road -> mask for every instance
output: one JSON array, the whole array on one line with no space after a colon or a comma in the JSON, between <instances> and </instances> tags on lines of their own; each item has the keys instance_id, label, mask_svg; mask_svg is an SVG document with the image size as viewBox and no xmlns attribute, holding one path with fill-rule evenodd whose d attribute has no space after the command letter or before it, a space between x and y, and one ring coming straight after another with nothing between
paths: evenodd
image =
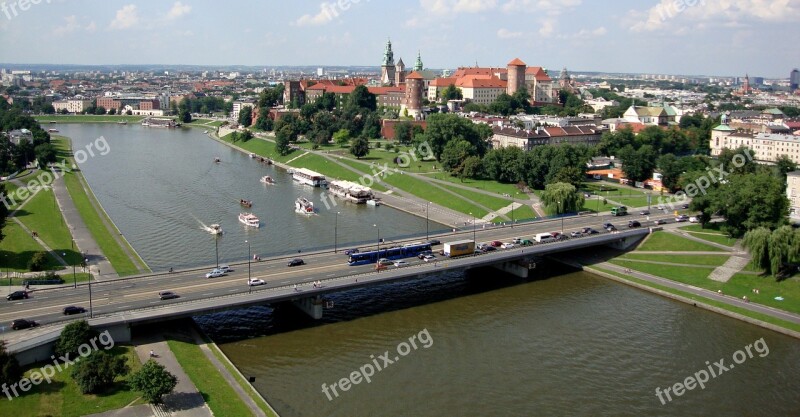
<instances>
[{"instance_id":1,"label":"road","mask_svg":"<svg viewBox=\"0 0 800 417\"><path fill-rule=\"evenodd\" d=\"M263 279L267 285L247 287L248 263L231 265L236 269L225 276L207 279L204 275L210 268L164 274L112 280L79 285L75 288L69 286L57 288L33 288L30 299L14 301L0 301L0 339L11 342L32 336L48 326L21 331L9 331L10 321L20 318L33 319L43 325L82 318L87 315L62 316L62 311L65 306L75 305L90 309L89 297L91 289L91 312L94 317L116 314L125 311L165 307L178 303L265 290L271 288L310 287L314 281L324 281L374 271L374 265L351 266L347 265L347 256L340 250L337 254L330 251L302 254L305 265L289 268L286 262L294 257L279 257L250 263L249 277ZM478 242L497 240L507 242L516 237L531 239L537 233L561 230L562 220L550 220L509 227L478 228L474 232ZM647 222L644 216L630 215L624 217L596 216L571 217L563 219L564 233L586 227L591 227L604 233L602 223L611 222L621 229L626 228L628 220L638 220L646 225L657 219L674 219L672 214L659 214L650 216L651 221ZM430 236L443 242L473 238L473 230L468 229L452 234ZM158 291L173 291L180 295L179 299L159 300ZM407 260L411 265L424 262L413 257ZM502 252L498 250L483 256L490 256ZM442 247L434 246L434 253Z\"/></svg>"}]
</instances>

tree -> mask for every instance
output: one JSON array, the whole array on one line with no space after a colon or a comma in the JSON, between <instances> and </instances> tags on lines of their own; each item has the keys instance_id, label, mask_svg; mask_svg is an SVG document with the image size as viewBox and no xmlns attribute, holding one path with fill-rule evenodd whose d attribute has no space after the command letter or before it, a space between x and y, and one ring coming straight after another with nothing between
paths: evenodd
<instances>
[{"instance_id":1,"label":"tree","mask_svg":"<svg viewBox=\"0 0 800 417\"><path fill-rule=\"evenodd\" d=\"M8 212L8 208L6 204L0 204L0 243L5 236L2 232L5 225ZM7 195L6 186L4 182L0 184L0 201L7 201ZM0 372L2 369L2 364L0 364ZM0 153L0 158L2 157L2 153Z\"/></svg>"},{"instance_id":2,"label":"tree","mask_svg":"<svg viewBox=\"0 0 800 417\"><path fill-rule=\"evenodd\" d=\"M240 109L238 120L239 124L245 127L249 127L252 123L252 107L248 106L244 106L244 107Z\"/></svg>"},{"instance_id":3,"label":"tree","mask_svg":"<svg viewBox=\"0 0 800 417\"><path fill-rule=\"evenodd\" d=\"M798 165L794 163L793 160L786 155L780 155L776 161L775 166L776 170L781 178L785 181L788 173L796 170Z\"/></svg>"},{"instance_id":4,"label":"tree","mask_svg":"<svg viewBox=\"0 0 800 417\"><path fill-rule=\"evenodd\" d=\"M461 176L461 172L463 168L463 163L468 157L478 155L475 146L465 140L459 140L461 139L448 142L443 151L440 159L443 169L447 170L454 176Z\"/></svg>"},{"instance_id":5,"label":"tree","mask_svg":"<svg viewBox=\"0 0 800 417\"><path fill-rule=\"evenodd\" d=\"M46 268L48 259L47 252L40 251L35 253L31 258L28 263L28 269L33 272L42 271Z\"/></svg>"},{"instance_id":6,"label":"tree","mask_svg":"<svg viewBox=\"0 0 800 417\"><path fill-rule=\"evenodd\" d=\"M297 137L290 125L284 125L281 129L277 131L276 138L276 149L278 153L282 156L288 155L292 151L289 145L292 140L293 136Z\"/></svg>"},{"instance_id":7,"label":"tree","mask_svg":"<svg viewBox=\"0 0 800 417\"><path fill-rule=\"evenodd\" d=\"M96 393L110 387L116 378L125 375L131 370L127 364L127 359L123 356L114 356L102 350L98 350L93 352L73 365L71 376L76 382L83 394Z\"/></svg>"},{"instance_id":8,"label":"tree","mask_svg":"<svg viewBox=\"0 0 800 417\"><path fill-rule=\"evenodd\" d=\"M0 341L0 386L10 386L10 385L18 382L22 376L22 371L18 362L15 356L8 353L6 349L6 341Z\"/></svg>"},{"instance_id":9,"label":"tree","mask_svg":"<svg viewBox=\"0 0 800 417\"><path fill-rule=\"evenodd\" d=\"M402 144L410 144L413 139L413 130L411 122L407 121L402 121L395 126L395 140Z\"/></svg>"},{"instance_id":10,"label":"tree","mask_svg":"<svg viewBox=\"0 0 800 417\"><path fill-rule=\"evenodd\" d=\"M345 147L349 143L350 139L350 132L346 129L341 129L333 134L333 139L335 143L341 147Z\"/></svg>"},{"instance_id":11,"label":"tree","mask_svg":"<svg viewBox=\"0 0 800 417\"><path fill-rule=\"evenodd\" d=\"M259 108L265 107L269 108L283 103L284 84L279 84L272 88L264 89L260 95L258 103Z\"/></svg>"},{"instance_id":12,"label":"tree","mask_svg":"<svg viewBox=\"0 0 800 417\"><path fill-rule=\"evenodd\" d=\"M750 252L751 258L751 265L757 268L764 269L768 274L770 271L770 265L769 244L771 232L767 227L760 227L746 232L742 241L742 245Z\"/></svg>"},{"instance_id":13,"label":"tree","mask_svg":"<svg viewBox=\"0 0 800 417\"><path fill-rule=\"evenodd\" d=\"M104 115L106 114L106 110L103 106L99 106L95 108L94 113L94 114L99 115Z\"/></svg>"},{"instance_id":14,"label":"tree","mask_svg":"<svg viewBox=\"0 0 800 417\"><path fill-rule=\"evenodd\" d=\"M449 84L446 88L442 90L441 95L440 94L442 104L446 104L450 100L459 100L463 99L463 95L461 89L456 87L454 84Z\"/></svg>"},{"instance_id":15,"label":"tree","mask_svg":"<svg viewBox=\"0 0 800 417\"><path fill-rule=\"evenodd\" d=\"M477 155L482 156L486 153L487 145L486 140L491 136L492 132L490 127L486 125L478 125L473 123L466 119L454 114L433 114L428 119L427 127L424 135L431 147L434 157L439 160L446 145L449 141L458 139L465 140L475 146Z\"/></svg>"},{"instance_id":16,"label":"tree","mask_svg":"<svg viewBox=\"0 0 800 417\"><path fill-rule=\"evenodd\" d=\"M183 123L189 123L192 121L192 117L191 112L187 109L183 109L179 111L178 115L178 119Z\"/></svg>"},{"instance_id":17,"label":"tree","mask_svg":"<svg viewBox=\"0 0 800 417\"><path fill-rule=\"evenodd\" d=\"M89 342L97 333L89 327L87 320L81 320L69 324L65 326L55 344L54 349L57 356L64 356L69 355L73 358L77 356L79 347Z\"/></svg>"},{"instance_id":18,"label":"tree","mask_svg":"<svg viewBox=\"0 0 800 417\"><path fill-rule=\"evenodd\" d=\"M567 183L554 183L546 185L545 190L542 194L542 202L548 207L548 211L555 214L560 214L580 211L584 204L585 199L582 193L580 193L574 185Z\"/></svg>"},{"instance_id":19,"label":"tree","mask_svg":"<svg viewBox=\"0 0 800 417\"><path fill-rule=\"evenodd\" d=\"M133 389L142 393L143 398L150 403L157 404L161 402L163 396L171 393L177 384L177 378L166 370L163 366L151 359L146 362L139 370L130 376L128 382Z\"/></svg>"},{"instance_id":20,"label":"tree","mask_svg":"<svg viewBox=\"0 0 800 417\"><path fill-rule=\"evenodd\" d=\"M108 111L109 116L110 115L115 115L116 113L116 109L113 108Z\"/></svg>"},{"instance_id":21,"label":"tree","mask_svg":"<svg viewBox=\"0 0 800 417\"><path fill-rule=\"evenodd\" d=\"M350 147L350 153L358 159L365 156L369 155L369 143L367 139L363 137L358 137L353 139Z\"/></svg>"},{"instance_id":22,"label":"tree","mask_svg":"<svg viewBox=\"0 0 800 417\"><path fill-rule=\"evenodd\" d=\"M261 108L259 113L259 117L257 118L255 127L260 130L268 132L273 130L274 125L272 119L269 117L267 108Z\"/></svg>"},{"instance_id":23,"label":"tree","mask_svg":"<svg viewBox=\"0 0 800 417\"><path fill-rule=\"evenodd\" d=\"M656 165L656 153L651 145L643 145L638 150L634 150L633 146L629 145L619 151L619 156L622 160L623 168L627 179L632 181L641 182L647 180L651 176Z\"/></svg>"},{"instance_id":24,"label":"tree","mask_svg":"<svg viewBox=\"0 0 800 417\"><path fill-rule=\"evenodd\" d=\"M318 99L316 102L317 105L320 110L332 111L336 106L336 96L334 93L324 92Z\"/></svg>"},{"instance_id":25,"label":"tree","mask_svg":"<svg viewBox=\"0 0 800 417\"><path fill-rule=\"evenodd\" d=\"M760 227L774 229L784 224L789 208L789 202L787 198L783 181L769 173L759 173L757 174L735 174L728 177L725 184L715 189L710 195L712 200L708 210L711 214L717 212L726 219L725 230L731 237L741 237L746 231Z\"/></svg>"},{"instance_id":26,"label":"tree","mask_svg":"<svg viewBox=\"0 0 800 417\"><path fill-rule=\"evenodd\" d=\"M50 163L56 162L57 153L55 148L52 144L48 143L44 143L35 147L34 151L40 168L43 169Z\"/></svg>"},{"instance_id":27,"label":"tree","mask_svg":"<svg viewBox=\"0 0 800 417\"><path fill-rule=\"evenodd\" d=\"M361 85L354 88L354 90L349 94L348 104L355 108L363 108L374 112L377 108L377 103L376 96L368 91L368 87Z\"/></svg>"},{"instance_id":28,"label":"tree","mask_svg":"<svg viewBox=\"0 0 800 417\"><path fill-rule=\"evenodd\" d=\"M470 156L464 160L463 165L461 172L461 182L465 178L476 178L480 176L482 169L482 162L480 157L474 156Z\"/></svg>"}]
</instances>

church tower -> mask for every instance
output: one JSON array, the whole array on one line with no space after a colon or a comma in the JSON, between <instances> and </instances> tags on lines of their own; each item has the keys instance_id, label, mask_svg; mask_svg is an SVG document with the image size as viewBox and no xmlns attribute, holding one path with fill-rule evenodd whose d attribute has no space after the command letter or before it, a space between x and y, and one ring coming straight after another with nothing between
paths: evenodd
<instances>
[{"instance_id":1,"label":"church tower","mask_svg":"<svg viewBox=\"0 0 800 417\"><path fill-rule=\"evenodd\" d=\"M395 69L395 76L394 85L399 86L405 83L405 66L403 62L402 58L400 58L397 63Z\"/></svg>"},{"instance_id":2,"label":"church tower","mask_svg":"<svg viewBox=\"0 0 800 417\"><path fill-rule=\"evenodd\" d=\"M385 48L381 70L381 84L386 85L392 85L395 81L395 72L396 70L391 41L388 39Z\"/></svg>"},{"instance_id":3,"label":"church tower","mask_svg":"<svg viewBox=\"0 0 800 417\"><path fill-rule=\"evenodd\" d=\"M418 52L417 58L413 69L413 71L419 72L423 70L423 63L421 59L421 55L419 51Z\"/></svg>"}]
</instances>

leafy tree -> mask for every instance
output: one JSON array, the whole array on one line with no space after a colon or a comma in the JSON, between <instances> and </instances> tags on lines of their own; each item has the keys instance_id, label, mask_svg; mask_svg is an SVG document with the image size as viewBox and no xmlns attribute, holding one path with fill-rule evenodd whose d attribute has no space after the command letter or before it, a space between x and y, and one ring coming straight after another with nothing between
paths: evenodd
<instances>
[{"instance_id":1,"label":"leafy tree","mask_svg":"<svg viewBox=\"0 0 800 417\"><path fill-rule=\"evenodd\" d=\"M482 161L480 157L474 156L470 156L464 160L462 165L461 176L462 183L464 178L476 178L481 175L482 167Z\"/></svg>"},{"instance_id":2,"label":"leafy tree","mask_svg":"<svg viewBox=\"0 0 800 417\"><path fill-rule=\"evenodd\" d=\"M89 327L87 320L81 320L69 324L65 326L55 344L54 349L57 356L62 356L69 355L73 358L77 356L79 347L89 342L97 333Z\"/></svg>"},{"instance_id":3,"label":"leafy tree","mask_svg":"<svg viewBox=\"0 0 800 417\"><path fill-rule=\"evenodd\" d=\"M44 143L35 147L34 151L40 168L44 169L48 164L56 162L57 153L56 149L52 144L48 143Z\"/></svg>"},{"instance_id":4,"label":"leafy tree","mask_svg":"<svg viewBox=\"0 0 800 417\"><path fill-rule=\"evenodd\" d=\"M365 156L369 155L369 143L367 139L363 137L358 137L353 139L350 147L350 153L358 159Z\"/></svg>"},{"instance_id":5,"label":"leafy tree","mask_svg":"<svg viewBox=\"0 0 800 417\"><path fill-rule=\"evenodd\" d=\"M28 269L33 272L42 271L47 267L48 256L46 252L41 251L35 253L31 258L28 263Z\"/></svg>"},{"instance_id":6,"label":"leafy tree","mask_svg":"<svg viewBox=\"0 0 800 417\"><path fill-rule=\"evenodd\" d=\"M116 378L126 375L130 370L125 357L121 356L114 356L102 350L92 352L89 356L83 358L73 365L71 376L76 382L83 394L96 393L109 388L113 383Z\"/></svg>"},{"instance_id":7,"label":"leafy tree","mask_svg":"<svg viewBox=\"0 0 800 417\"><path fill-rule=\"evenodd\" d=\"M105 115L106 113L106 109L102 106L97 106L94 111L94 114L99 115Z\"/></svg>"},{"instance_id":8,"label":"leafy tree","mask_svg":"<svg viewBox=\"0 0 800 417\"><path fill-rule=\"evenodd\" d=\"M15 356L8 353L6 349L6 341L0 341L0 386L6 386L18 382L22 376L22 370Z\"/></svg>"},{"instance_id":9,"label":"leafy tree","mask_svg":"<svg viewBox=\"0 0 800 417\"><path fill-rule=\"evenodd\" d=\"M578 212L583 207L585 200L584 196L578 190L574 185L567 183L553 183L547 185L542 195L542 202L548 207L548 211L555 214L560 214L572 212Z\"/></svg>"},{"instance_id":10,"label":"leafy tree","mask_svg":"<svg viewBox=\"0 0 800 417\"><path fill-rule=\"evenodd\" d=\"M334 142L341 147L345 146L349 143L350 139L350 132L346 129L341 129L334 133L333 138Z\"/></svg>"},{"instance_id":11,"label":"leafy tree","mask_svg":"<svg viewBox=\"0 0 800 417\"><path fill-rule=\"evenodd\" d=\"M477 156L477 151L474 145L467 141L458 139L448 142L443 151L440 160L443 168L455 176L461 176L461 172L463 168L463 164L468 157Z\"/></svg>"},{"instance_id":12,"label":"leafy tree","mask_svg":"<svg viewBox=\"0 0 800 417\"><path fill-rule=\"evenodd\" d=\"M192 120L192 116L190 111L186 109L183 109L179 111L178 115L178 119L183 123L190 123Z\"/></svg>"},{"instance_id":13,"label":"leafy tree","mask_svg":"<svg viewBox=\"0 0 800 417\"><path fill-rule=\"evenodd\" d=\"M413 137L413 130L411 122L407 121L399 122L395 127L395 140L402 144L411 144Z\"/></svg>"},{"instance_id":14,"label":"leafy tree","mask_svg":"<svg viewBox=\"0 0 800 417\"><path fill-rule=\"evenodd\" d=\"M785 181L788 173L796 170L798 165L794 163L793 160L786 155L780 155L776 161L775 166L777 172L780 177Z\"/></svg>"},{"instance_id":15,"label":"leafy tree","mask_svg":"<svg viewBox=\"0 0 800 417\"><path fill-rule=\"evenodd\" d=\"M439 161L447 143L453 140L465 140L475 147L477 155L483 156L487 148L487 140L492 134L490 126L484 125L478 125L473 123L466 119L454 114L433 114L428 119L427 129L424 134L431 147L434 157Z\"/></svg>"},{"instance_id":16,"label":"leafy tree","mask_svg":"<svg viewBox=\"0 0 800 417\"><path fill-rule=\"evenodd\" d=\"M288 155L292 151L289 145L293 140L293 136L296 141L296 135L290 125L284 125L281 129L277 131L276 138L276 149L278 153L282 156Z\"/></svg>"},{"instance_id":17,"label":"leafy tree","mask_svg":"<svg viewBox=\"0 0 800 417\"><path fill-rule=\"evenodd\" d=\"M245 106L240 109L238 120L239 124L245 127L249 127L252 123L252 108L249 106Z\"/></svg>"},{"instance_id":18,"label":"leafy tree","mask_svg":"<svg viewBox=\"0 0 800 417\"><path fill-rule=\"evenodd\" d=\"M0 204L0 243L5 237L2 231L5 225L8 212L8 207L4 204ZM0 184L0 201L7 201L7 193L5 184L4 182ZM0 364L0 371L2 368L2 364ZM1 152L0 156L2 156Z\"/></svg>"},{"instance_id":19,"label":"leafy tree","mask_svg":"<svg viewBox=\"0 0 800 417\"><path fill-rule=\"evenodd\" d=\"M332 111L336 106L337 101L335 93L324 92L319 98L316 102L317 105L320 110Z\"/></svg>"},{"instance_id":20,"label":"leafy tree","mask_svg":"<svg viewBox=\"0 0 800 417\"><path fill-rule=\"evenodd\" d=\"M255 127L260 130L268 132L273 130L273 120L269 117L267 108L261 108L259 113L259 117L257 118Z\"/></svg>"},{"instance_id":21,"label":"leafy tree","mask_svg":"<svg viewBox=\"0 0 800 417\"><path fill-rule=\"evenodd\" d=\"M151 359L146 362L139 370L130 376L128 382L133 389L142 393L143 398L150 403L157 404L161 402L163 396L171 393L177 384L177 378L166 370L163 366Z\"/></svg>"},{"instance_id":22,"label":"leafy tree","mask_svg":"<svg viewBox=\"0 0 800 417\"><path fill-rule=\"evenodd\" d=\"M742 245L750 252L751 258L751 265L757 268L763 269L769 273L771 265L769 251L769 244L771 232L767 227L760 227L746 232L742 240Z\"/></svg>"},{"instance_id":23,"label":"leafy tree","mask_svg":"<svg viewBox=\"0 0 800 417\"><path fill-rule=\"evenodd\" d=\"M355 108L363 108L374 112L377 108L377 100L375 95L369 92L367 86L361 85L354 88L354 90L349 94L348 105Z\"/></svg>"},{"instance_id":24,"label":"leafy tree","mask_svg":"<svg viewBox=\"0 0 800 417\"><path fill-rule=\"evenodd\" d=\"M717 212L726 219L725 231L733 237L740 237L748 230L763 227L774 229L785 223L785 218L788 213L789 203L785 191L785 186L780 179L767 172L755 174L735 174L728 177L725 184L717 188L711 195L712 201L708 210L711 214Z\"/></svg>"},{"instance_id":25,"label":"leafy tree","mask_svg":"<svg viewBox=\"0 0 800 417\"><path fill-rule=\"evenodd\" d=\"M113 108L108 111L109 116L110 115L115 115L116 113L116 109Z\"/></svg>"},{"instance_id":26,"label":"leafy tree","mask_svg":"<svg viewBox=\"0 0 800 417\"><path fill-rule=\"evenodd\" d=\"M316 104L307 103L300 108L300 116L307 120L311 121L316 113L320 110Z\"/></svg>"},{"instance_id":27,"label":"leafy tree","mask_svg":"<svg viewBox=\"0 0 800 417\"><path fill-rule=\"evenodd\" d=\"M755 173L757 168L757 164L749 159L746 155L753 155L753 151L748 148L743 146L735 149L723 148L717 158L723 169L730 174L736 174Z\"/></svg>"},{"instance_id":28,"label":"leafy tree","mask_svg":"<svg viewBox=\"0 0 800 417\"><path fill-rule=\"evenodd\" d=\"M619 156L622 160L623 166L623 170L626 176L629 180L639 182L644 181L650 177L656 165L656 153L651 145L644 145L637 150L633 150L633 146L629 145L619 151Z\"/></svg>"},{"instance_id":29,"label":"leafy tree","mask_svg":"<svg viewBox=\"0 0 800 417\"><path fill-rule=\"evenodd\" d=\"M525 155L521 148L514 147L508 147L490 150L485 156L483 160L483 171L488 178L505 183L516 183L523 180L525 167Z\"/></svg>"},{"instance_id":30,"label":"leafy tree","mask_svg":"<svg viewBox=\"0 0 800 417\"><path fill-rule=\"evenodd\" d=\"M279 84L274 87L263 90L259 97L258 104L259 108L265 107L269 108L283 103L284 84Z\"/></svg>"}]
</instances>

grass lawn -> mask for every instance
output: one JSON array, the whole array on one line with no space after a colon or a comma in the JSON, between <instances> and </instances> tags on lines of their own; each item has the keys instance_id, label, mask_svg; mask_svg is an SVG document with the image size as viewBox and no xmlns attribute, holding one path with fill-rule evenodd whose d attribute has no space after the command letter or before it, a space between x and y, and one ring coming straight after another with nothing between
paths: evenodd
<instances>
[{"instance_id":1,"label":"grass lawn","mask_svg":"<svg viewBox=\"0 0 800 417\"><path fill-rule=\"evenodd\" d=\"M722 235L726 235L721 229L725 222L716 222L707 224L703 227L699 224L691 224L680 228L683 230L692 232L696 232L713 233Z\"/></svg>"},{"instance_id":2,"label":"grass lawn","mask_svg":"<svg viewBox=\"0 0 800 417\"><path fill-rule=\"evenodd\" d=\"M56 373L50 384L45 381L35 386L24 395L9 402L4 394L0 400L0 416L27 417L49 416L56 417L77 417L121 408L132 403L141 404L143 400L138 400L140 394L129 389L126 382L127 376L117 381L109 390L97 395L87 395L81 394L79 388L70 375L72 367ZM141 365L132 347L124 346L116 346L108 351L114 355L124 355L132 373L139 369ZM25 374L29 376L31 371L38 370L43 364L27 367Z\"/></svg>"},{"instance_id":3,"label":"grass lawn","mask_svg":"<svg viewBox=\"0 0 800 417\"><path fill-rule=\"evenodd\" d=\"M622 260L626 259L637 260L641 260L679 264L686 264L702 266L712 266L717 267L722 265L729 259L729 255L676 255L654 254L640 253L634 252L632 253L628 253L621 257L616 258Z\"/></svg>"},{"instance_id":4,"label":"grass lawn","mask_svg":"<svg viewBox=\"0 0 800 417\"><path fill-rule=\"evenodd\" d=\"M723 234L709 234L704 232L702 233L690 233L689 234L694 237L705 240L715 243L720 244L731 247L735 245L737 239L731 238Z\"/></svg>"},{"instance_id":5,"label":"grass lawn","mask_svg":"<svg viewBox=\"0 0 800 417\"><path fill-rule=\"evenodd\" d=\"M82 258L81 254L73 248L71 232L65 224L63 217L57 205L52 189L42 189L35 196L31 197L26 205L16 216L21 221L32 231L36 231L42 241L53 250L62 255L69 264L79 264Z\"/></svg>"},{"instance_id":6,"label":"grass lawn","mask_svg":"<svg viewBox=\"0 0 800 417\"><path fill-rule=\"evenodd\" d=\"M18 207L20 202L17 197L16 191L19 187L15 183L3 181L5 182L1 183L5 186L5 195L13 198L13 201L11 198L7 198L8 205L8 209L9 213ZM0 202L1 205L5 203Z\"/></svg>"},{"instance_id":7,"label":"grass lawn","mask_svg":"<svg viewBox=\"0 0 800 417\"><path fill-rule=\"evenodd\" d=\"M708 279L709 274L713 271L713 267L688 267L665 265L626 261L618 259L615 259L608 262L616 265L679 282L699 287L710 289L715 291L722 288L722 283Z\"/></svg>"},{"instance_id":8,"label":"grass lawn","mask_svg":"<svg viewBox=\"0 0 800 417\"><path fill-rule=\"evenodd\" d=\"M44 250L36 241L17 224L11 220L7 220L3 230L4 239L0 243L0 260L2 261L3 269L8 269L15 272L28 272L27 264L30 259L36 252L40 252ZM63 267L53 258L48 255L47 269L60 269ZM4 274L0 274L4 278Z\"/></svg>"},{"instance_id":9,"label":"grass lawn","mask_svg":"<svg viewBox=\"0 0 800 417\"><path fill-rule=\"evenodd\" d=\"M650 235L644 243L636 251L704 251L723 252L724 250L713 246L707 245L691 240L682 237L671 233L663 232L657 232Z\"/></svg>"},{"instance_id":10,"label":"grass lawn","mask_svg":"<svg viewBox=\"0 0 800 417\"><path fill-rule=\"evenodd\" d=\"M513 201L504 198L496 197L451 186L442 186L445 188L469 200L482 205L496 211L511 205Z\"/></svg>"},{"instance_id":11,"label":"grass lawn","mask_svg":"<svg viewBox=\"0 0 800 417\"><path fill-rule=\"evenodd\" d=\"M248 395L268 417L278 417L265 403L265 400L255 390L241 375L241 374L229 361L219 349L217 346L212 344L208 346L216 358L223 364L230 374L234 376L234 377L242 388Z\"/></svg>"},{"instance_id":12,"label":"grass lawn","mask_svg":"<svg viewBox=\"0 0 800 417\"><path fill-rule=\"evenodd\" d=\"M229 143L261 156L266 157L278 162L284 163L302 154L303 151L295 150L284 156L278 154L275 143L270 141L254 138L246 142L238 141L234 143L231 140L231 133L221 138L222 141Z\"/></svg>"},{"instance_id":13,"label":"grass lawn","mask_svg":"<svg viewBox=\"0 0 800 417\"><path fill-rule=\"evenodd\" d=\"M411 154L412 147L401 146L399 152L389 151L382 149L370 149L370 153L365 157L361 158L362 161L373 162L382 166L386 164L391 168L397 168L404 171L418 173L426 173L435 171L434 166L439 167L441 164L435 160L423 160L421 155L415 151ZM394 159L401 156L400 164L395 164Z\"/></svg>"},{"instance_id":14,"label":"grass lawn","mask_svg":"<svg viewBox=\"0 0 800 417\"><path fill-rule=\"evenodd\" d=\"M168 340L169 347L186 373L200 392L214 415L219 416L252 416L250 409L239 399L236 393L219 372L205 357L199 346L193 343L175 340Z\"/></svg>"},{"instance_id":15,"label":"grass lawn","mask_svg":"<svg viewBox=\"0 0 800 417\"><path fill-rule=\"evenodd\" d=\"M201 127L217 127L222 125L223 121L216 121L209 119L198 118L200 119L193 119L189 124L185 124L186 126Z\"/></svg>"},{"instance_id":16,"label":"grass lawn","mask_svg":"<svg viewBox=\"0 0 800 417\"><path fill-rule=\"evenodd\" d=\"M55 121L59 123L115 123L120 121L133 122L140 122L145 116L111 115L45 115L43 116L35 116L35 120L40 123L45 123L49 124L50 121Z\"/></svg>"},{"instance_id":17,"label":"grass lawn","mask_svg":"<svg viewBox=\"0 0 800 417\"><path fill-rule=\"evenodd\" d=\"M790 322L782 320L763 314L728 305L725 303L695 295L635 278L618 272L600 268L594 268L600 271L619 277L625 280L663 291L672 294L680 296L695 301L700 302L729 311L758 320L769 323L788 329L796 331L800 331L800 325Z\"/></svg>"},{"instance_id":18,"label":"grass lawn","mask_svg":"<svg viewBox=\"0 0 800 417\"><path fill-rule=\"evenodd\" d=\"M735 274L728 282L724 284L722 289L724 293L739 298L743 296L747 296L751 302L765 305L779 309L796 313L800 313L800 279L796 277L777 282L773 276L762 277L757 275L743 274ZM778 296L784 297L783 302L773 299ZM759 294L754 294L752 290L756 288L759 289Z\"/></svg>"},{"instance_id":19,"label":"grass lawn","mask_svg":"<svg viewBox=\"0 0 800 417\"><path fill-rule=\"evenodd\" d=\"M523 220L532 219L537 217L535 212L530 205L525 204L520 207L514 209L513 218L518 221ZM510 218L513 214L509 211L508 215Z\"/></svg>"},{"instance_id":20,"label":"grass lawn","mask_svg":"<svg viewBox=\"0 0 800 417\"><path fill-rule=\"evenodd\" d=\"M472 213L476 218L480 219L489 213L485 210L467 201L455 198L450 195L430 186L427 182L412 177L408 175L396 174L383 178L383 181L408 193L416 196L420 198L465 214Z\"/></svg>"},{"instance_id":21,"label":"grass lawn","mask_svg":"<svg viewBox=\"0 0 800 417\"><path fill-rule=\"evenodd\" d=\"M519 195L522 196L515 184L506 184L491 180L484 180L466 179L462 182L459 178L454 177L447 173L429 173L424 175L431 178L442 180L478 189L492 192L502 196L503 194L516 195L520 193Z\"/></svg>"},{"instance_id":22,"label":"grass lawn","mask_svg":"<svg viewBox=\"0 0 800 417\"><path fill-rule=\"evenodd\" d=\"M611 197L607 197L610 199L618 202L624 205L630 209L635 208L647 207L648 204L646 196L627 196ZM652 202L656 200L651 200L651 206L655 206Z\"/></svg>"}]
</instances>

